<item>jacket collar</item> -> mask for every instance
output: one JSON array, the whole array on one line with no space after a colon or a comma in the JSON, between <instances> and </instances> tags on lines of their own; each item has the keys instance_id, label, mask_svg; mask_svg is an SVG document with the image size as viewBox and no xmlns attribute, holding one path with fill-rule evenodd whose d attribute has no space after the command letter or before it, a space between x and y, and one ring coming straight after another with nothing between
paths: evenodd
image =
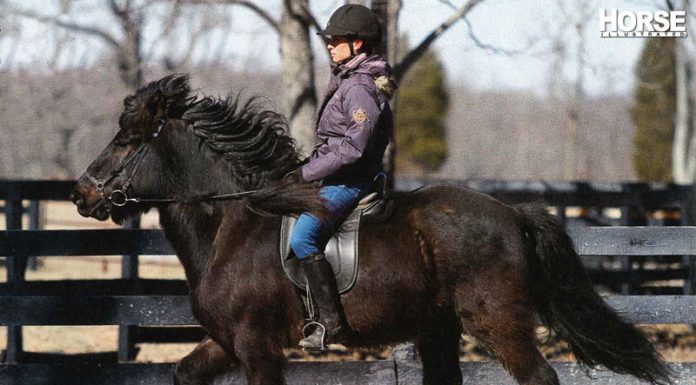
<instances>
[{"instance_id":1,"label":"jacket collar","mask_svg":"<svg viewBox=\"0 0 696 385\"><path fill-rule=\"evenodd\" d=\"M351 73L354 70L359 67L360 64L365 61L369 57L365 53L361 53L346 62L339 64L334 66L332 73L341 77L345 77Z\"/></svg>"}]
</instances>

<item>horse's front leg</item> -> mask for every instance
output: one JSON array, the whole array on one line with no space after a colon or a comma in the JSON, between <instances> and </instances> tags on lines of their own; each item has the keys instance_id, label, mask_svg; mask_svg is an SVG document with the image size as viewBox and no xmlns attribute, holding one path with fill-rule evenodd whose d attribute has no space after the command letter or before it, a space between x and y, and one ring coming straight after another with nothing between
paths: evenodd
<instances>
[{"instance_id":1,"label":"horse's front leg","mask_svg":"<svg viewBox=\"0 0 696 385\"><path fill-rule=\"evenodd\" d=\"M263 322L241 322L235 326L234 348L242 368L246 376L248 385L285 385L284 370L287 361L278 338L270 333Z\"/></svg>"},{"instance_id":2,"label":"horse's front leg","mask_svg":"<svg viewBox=\"0 0 696 385\"><path fill-rule=\"evenodd\" d=\"M219 344L208 337L206 337L195 349L181 360L176 366L174 372L174 385L203 385L211 383L215 377L229 370L233 364L238 365L239 361L234 355L225 351Z\"/></svg>"}]
</instances>

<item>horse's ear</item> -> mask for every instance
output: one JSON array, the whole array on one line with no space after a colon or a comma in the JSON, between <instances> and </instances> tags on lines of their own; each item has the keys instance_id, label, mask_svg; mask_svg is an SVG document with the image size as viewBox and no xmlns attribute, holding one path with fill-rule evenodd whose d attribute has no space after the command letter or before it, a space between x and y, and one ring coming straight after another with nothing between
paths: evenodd
<instances>
[{"instance_id":1,"label":"horse's ear","mask_svg":"<svg viewBox=\"0 0 696 385\"><path fill-rule=\"evenodd\" d=\"M133 103L134 95L130 94L132 95L128 95L124 98L123 103L124 107L127 107Z\"/></svg>"},{"instance_id":2,"label":"horse's ear","mask_svg":"<svg viewBox=\"0 0 696 385\"><path fill-rule=\"evenodd\" d=\"M150 117L154 121L163 118L164 116L166 104L166 99L164 93L158 89L153 94L146 102L146 107Z\"/></svg>"}]
</instances>

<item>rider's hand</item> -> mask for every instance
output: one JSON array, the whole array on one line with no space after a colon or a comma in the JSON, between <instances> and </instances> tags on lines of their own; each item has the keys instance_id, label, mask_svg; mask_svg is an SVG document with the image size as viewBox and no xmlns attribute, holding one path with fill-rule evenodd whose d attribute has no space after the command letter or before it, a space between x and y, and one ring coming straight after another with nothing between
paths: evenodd
<instances>
[{"instance_id":1,"label":"rider's hand","mask_svg":"<svg viewBox=\"0 0 696 385\"><path fill-rule=\"evenodd\" d=\"M298 168L294 170L289 172L283 176L283 180L288 182L299 183L306 183L306 182L302 177L301 169L300 171L301 166L298 167Z\"/></svg>"}]
</instances>

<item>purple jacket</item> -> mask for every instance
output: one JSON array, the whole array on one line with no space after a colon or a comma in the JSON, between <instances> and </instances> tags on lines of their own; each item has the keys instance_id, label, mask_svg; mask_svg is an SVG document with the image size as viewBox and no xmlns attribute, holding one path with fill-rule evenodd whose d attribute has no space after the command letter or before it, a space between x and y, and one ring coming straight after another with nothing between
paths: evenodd
<instances>
[{"instance_id":1,"label":"purple jacket","mask_svg":"<svg viewBox=\"0 0 696 385\"><path fill-rule=\"evenodd\" d=\"M387 79L392 71L387 62L377 55L369 56L360 54L347 63L334 69L327 91L320 106L316 131L320 142L315 148L308 161L298 170L306 181L322 180L326 183L337 184L355 182L370 182L382 169L382 158L389 140L393 126L392 114L388 101L395 84Z\"/></svg>"}]
</instances>

